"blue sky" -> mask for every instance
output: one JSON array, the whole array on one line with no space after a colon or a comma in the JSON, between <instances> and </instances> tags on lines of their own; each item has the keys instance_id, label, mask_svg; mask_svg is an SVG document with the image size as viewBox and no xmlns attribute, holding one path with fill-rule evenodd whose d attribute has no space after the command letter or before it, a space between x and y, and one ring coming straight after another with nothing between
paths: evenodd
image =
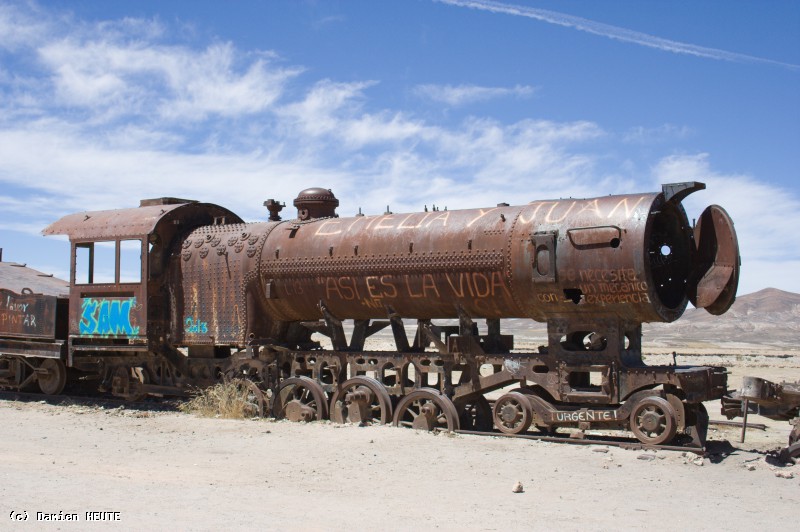
<instances>
[{"instance_id":1,"label":"blue sky","mask_svg":"<svg viewBox=\"0 0 800 532\"><path fill-rule=\"evenodd\" d=\"M341 201L340 214L412 211L430 205L465 208L570 196L580 197L657 190L663 182L704 180L709 187L685 202L691 219L709 203L724 205L737 223L743 260L740 294L771 286L800 293L800 3L792 1L567 1L495 2L478 0L334 1L138 1L24 2L0 0L0 242L4 258L66 277L68 254L65 241L39 235L43 227L69 212L136 206L140 197L177 196L218 203L252 221L266 219L263 201L272 197L290 203L299 190L312 186L330 187Z\"/></svg>"}]
</instances>

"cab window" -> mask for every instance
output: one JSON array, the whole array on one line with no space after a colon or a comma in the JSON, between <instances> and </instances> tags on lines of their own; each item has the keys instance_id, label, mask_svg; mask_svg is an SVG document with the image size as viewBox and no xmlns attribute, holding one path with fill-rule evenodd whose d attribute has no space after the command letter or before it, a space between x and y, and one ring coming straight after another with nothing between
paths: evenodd
<instances>
[{"instance_id":1,"label":"cab window","mask_svg":"<svg viewBox=\"0 0 800 532\"><path fill-rule=\"evenodd\" d=\"M74 280L75 284L105 284L140 283L142 276L142 241L138 239L128 239L119 241L100 241L75 244L75 257Z\"/></svg>"},{"instance_id":2,"label":"cab window","mask_svg":"<svg viewBox=\"0 0 800 532\"><path fill-rule=\"evenodd\" d=\"M141 240L136 239L132 240L123 240L119 242L120 248L120 283L137 283L141 282L142 263L142 245Z\"/></svg>"}]
</instances>

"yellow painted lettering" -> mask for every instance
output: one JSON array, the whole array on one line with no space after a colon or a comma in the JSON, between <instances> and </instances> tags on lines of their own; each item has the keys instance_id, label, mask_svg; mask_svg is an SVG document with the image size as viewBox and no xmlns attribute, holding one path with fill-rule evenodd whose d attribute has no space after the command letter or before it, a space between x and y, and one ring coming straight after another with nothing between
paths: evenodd
<instances>
[{"instance_id":1,"label":"yellow painted lettering","mask_svg":"<svg viewBox=\"0 0 800 532\"><path fill-rule=\"evenodd\" d=\"M393 218L391 214L386 216L380 217L379 223L375 226L375 230L389 229L393 229L396 227L390 224L386 224L383 222L392 222Z\"/></svg>"},{"instance_id":2,"label":"yellow painted lettering","mask_svg":"<svg viewBox=\"0 0 800 532\"><path fill-rule=\"evenodd\" d=\"M382 294L378 290L378 286L373 285L373 283L377 283L379 279L377 276L367 276L366 281L367 291L370 297L374 299L383 297Z\"/></svg>"},{"instance_id":3,"label":"yellow painted lettering","mask_svg":"<svg viewBox=\"0 0 800 532\"><path fill-rule=\"evenodd\" d=\"M341 221L335 220L326 220L320 225L315 234L317 236L328 236L342 233L341 228L337 228ZM329 229L328 226L335 226Z\"/></svg>"},{"instance_id":4,"label":"yellow painted lettering","mask_svg":"<svg viewBox=\"0 0 800 532\"><path fill-rule=\"evenodd\" d=\"M442 220L441 221L442 226L446 226L448 221L450 212L448 211L437 211L438 215L425 225L429 228L432 224L438 220Z\"/></svg>"},{"instance_id":5,"label":"yellow painted lettering","mask_svg":"<svg viewBox=\"0 0 800 532\"><path fill-rule=\"evenodd\" d=\"M424 274L422 281L423 281L422 285L423 293L425 297L429 297L428 292L430 291L435 294L436 299L440 297L440 295L434 279L432 274Z\"/></svg>"},{"instance_id":6,"label":"yellow painted lettering","mask_svg":"<svg viewBox=\"0 0 800 532\"><path fill-rule=\"evenodd\" d=\"M637 200L633 205L634 206L629 207L628 202L629 198L623 197L612 210L608 215L607 218L611 218L621 206L624 206L625 212L625 218L629 218L642 201L643 201L644 197L640 196Z\"/></svg>"},{"instance_id":7,"label":"yellow painted lettering","mask_svg":"<svg viewBox=\"0 0 800 532\"><path fill-rule=\"evenodd\" d=\"M472 276L475 289L475 296L479 298L484 298L488 296L491 292L491 285L488 279L485 274L479 272L475 272Z\"/></svg>"},{"instance_id":8,"label":"yellow painted lettering","mask_svg":"<svg viewBox=\"0 0 800 532\"><path fill-rule=\"evenodd\" d=\"M386 275L381 277L380 280L381 284L389 290L384 292L385 297L393 298L397 297L397 289L394 284L391 276Z\"/></svg>"},{"instance_id":9,"label":"yellow painted lettering","mask_svg":"<svg viewBox=\"0 0 800 532\"><path fill-rule=\"evenodd\" d=\"M496 210L497 210L497 206L496 208L492 208L487 210L481 209L479 209L480 214L469 222L467 225L467 228L471 226L480 219L490 213Z\"/></svg>"},{"instance_id":10,"label":"yellow painted lettering","mask_svg":"<svg viewBox=\"0 0 800 532\"><path fill-rule=\"evenodd\" d=\"M558 223L563 221L569 214L576 204L576 201L573 201L570 205L568 209L562 214L560 218L556 219L551 218L556 207L560 205L560 202L555 202L548 212L547 216L545 218L545 223Z\"/></svg>"},{"instance_id":11,"label":"yellow painted lettering","mask_svg":"<svg viewBox=\"0 0 800 532\"><path fill-rule=\"evenodd\" d=\"M326 277L326 299L332 299L332 294L336 293L338 298L342 299L342 295L337 283L337 279L330 277Z\"/></svg>"},{"instance_id":12,"label":"yellow painted lettering","mask_svg":"<svg viewBox=\"0 0 800 532\"><path fill-rule=\"evenodd\" d=\"M420 292L421 293L414 293L412 289L412 284L409 275L404 275L405 281L406 286L408 295L412 298L420 298L424 297L424 293Z\"/></svg>"}]
</instances>

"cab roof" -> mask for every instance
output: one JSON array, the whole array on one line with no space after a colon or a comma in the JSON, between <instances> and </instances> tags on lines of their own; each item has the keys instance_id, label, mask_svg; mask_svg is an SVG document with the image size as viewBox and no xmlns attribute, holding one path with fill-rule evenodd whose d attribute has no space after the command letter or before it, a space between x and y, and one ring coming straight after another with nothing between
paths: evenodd
<instances>
[{"instance_id":1,"label":"cab roof","mask_svg":"<svg viewBox=\"0 0 800 532\"><path fill-rule=\"evenodd\" d=\"M225 217L225 223L242 223L242 219L229 210L214 204L200 203L189 200L176 200L172 198L164 198L157 200L143 200L140 207L136 208L81 212L65 216L45 228L42 235L54 235L65 234L73 241L123 238L147 236L156 231L159 223L168 220L180 224L184 219Z\"/></svg>"}]
</instances>

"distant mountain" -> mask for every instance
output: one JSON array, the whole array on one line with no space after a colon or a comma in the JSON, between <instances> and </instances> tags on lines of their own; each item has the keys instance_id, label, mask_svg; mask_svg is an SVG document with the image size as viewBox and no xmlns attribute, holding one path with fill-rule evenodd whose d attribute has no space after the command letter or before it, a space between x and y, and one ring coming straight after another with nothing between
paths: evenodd
<instances>
[{"instance_id":1,"label":"distant mountain","mask_svg":"<svg viewBox=\"0 0 800 532\"><path fill-rule=\"evenodd\" d=\"M695 323L708 323L717 322L721 319L728 320L734 320L753 319L781 323L787 322L790 326L793 320L795 325L800 325L800 294L788 292L773 288L767 288L757 292L738 297L732 307L723 316L714 316L705 311L690 308L680 320L689 320Z\"/></svg>"},{"instance_id":2,"label":"distant mountain","mask_svg":"<svg viewBox=\"0 0 800 532\"><path fill-rule=\"evenodd\" d=\"M800 349L800 295L773 288L769 288L756 292L738 297L732 307L722 316L714 316L701 309L688 309L680 319L670 324L644 324L645 344L665 344L678 346L692 344L733 345L746 346L750 345L770 347Z\"/></svg>"}]
</instances>

